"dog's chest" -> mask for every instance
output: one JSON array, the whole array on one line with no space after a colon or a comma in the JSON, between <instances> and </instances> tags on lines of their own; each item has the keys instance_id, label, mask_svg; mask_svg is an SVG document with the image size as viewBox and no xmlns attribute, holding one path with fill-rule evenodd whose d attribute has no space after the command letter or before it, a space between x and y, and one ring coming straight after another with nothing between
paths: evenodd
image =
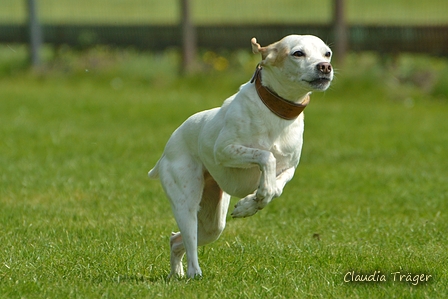
<instances>
[{"instance_id":1,"label":"dog's chest","mask_svg":"<svg viewBox=\"0 0 448 299\"><path fill-rule=\"evenodd\" d=\"M298 154L296 153L301 151L301 144L297 143L282 143L274 142L270 148L270 152L273 154L277 161L277 162L285 160L289 160L294 159L294 157Z\"/></svg>"},{"instance_id":2,"label":"dog's chest","mask_svg":"<svg viewBox=\"0 0 448 299\"><path fill-rule=\"evenodd\" d=\"M272 135L268 133L264 137L259 139L259 146L263 149L270 151L274 156L277 162L277 167L281 168L295 163L299 159L302 147L302 139L303 129L299 126L291 130L286 130L280 133L276 132Z\"/></svg>"}]
</instances>

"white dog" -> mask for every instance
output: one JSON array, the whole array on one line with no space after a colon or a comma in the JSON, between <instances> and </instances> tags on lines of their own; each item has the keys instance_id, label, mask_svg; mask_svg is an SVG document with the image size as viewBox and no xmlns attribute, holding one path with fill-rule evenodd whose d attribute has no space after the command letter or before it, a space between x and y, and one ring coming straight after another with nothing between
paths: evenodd
<instances>
[{"instance_id":1,"label":"white dog","mask_svg":"<svg viewBox=\"0 0 448 299\"><path fill-rule=\"evenodd\" d=\"M332 51L322 40L314 36L290 35L277 42L262 48L253 37L251 41L253 53L261 53L262 59L251 81L241 86L239 92L227 99L221 107L197 113L186 120L171 136L159 161L149 173L149 177L160 179L166 194L170 201L180 232L172 234L170 239L171 251L171 276L184 276L182 258L186 251L188 263L187 277L202 276L198 261L197 247L217 240L224 229L230 196L242 198L236 205L232 217L245 217L253 215L259 210L264 208L272 199L280 196L286 183L291 180L300 159L304 126L304 117L302 111L308 103L312 90L327 90L333 77L333 71L330 62Z\"/></svg>"}]
</instances>

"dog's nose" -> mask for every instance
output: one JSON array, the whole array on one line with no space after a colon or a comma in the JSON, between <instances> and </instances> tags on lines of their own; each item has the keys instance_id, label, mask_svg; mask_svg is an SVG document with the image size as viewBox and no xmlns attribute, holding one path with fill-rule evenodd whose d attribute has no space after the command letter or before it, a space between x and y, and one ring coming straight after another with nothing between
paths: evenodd
<instances>
[{"instance_id":1,"label":"dog's nose","mask_svg":"<svg viewBox=\"0 0 448 299\"><path fill-rule=\"evenodd\" d=\"M324 74L328 74L331 73L332 69L332 67L330 63L326 62L322 62L318 64L317 63L317 67L316 65L318 71Z\"/></svg>"}]
</instances>

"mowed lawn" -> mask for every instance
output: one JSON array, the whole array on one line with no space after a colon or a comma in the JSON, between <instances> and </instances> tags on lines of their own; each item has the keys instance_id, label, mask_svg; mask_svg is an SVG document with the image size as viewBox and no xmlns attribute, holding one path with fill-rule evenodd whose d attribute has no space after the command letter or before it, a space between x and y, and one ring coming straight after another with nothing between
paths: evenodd
<instances>
[{"instance_id":1,"label":"mowed lawn","mask_svg":"<svg viewBox=\"0 0 448 299\"><path fill-rule=\"evenodd\" d=\"M177 229L167 200L158 181L148 180L147 173L159 157L171 132L194 112L217 106L251 76L254 60L240 53L225 57L231 63L227 71L219 72L212 70L185 78L175 76L178 57L175 53L162 54L108 53L100 54L74 55L71 62L50 63L51 69L36 73L4 67L0 84L0 298L361 298L443 298L448 296L448 237L448 100L445 85L438 81L441 75L446 81L447 61L424 58L402 58L390 65L381 65L378 56L361 55L349 57L347 65L339 67L333 87L325 93L315 93L306 111L306 131L302 160L293 179L287 186L282 196L251 218L233 220L229 215L227 229L218 241L199 250L199 257L204 276L201 280L166 280L169 270L169 234ZM353 282L359 274L372 275L373 279L387 281ZM433 80L420 86L422 80L413 81L418 74L425 74Z\"/></svg>"}]
</instances>

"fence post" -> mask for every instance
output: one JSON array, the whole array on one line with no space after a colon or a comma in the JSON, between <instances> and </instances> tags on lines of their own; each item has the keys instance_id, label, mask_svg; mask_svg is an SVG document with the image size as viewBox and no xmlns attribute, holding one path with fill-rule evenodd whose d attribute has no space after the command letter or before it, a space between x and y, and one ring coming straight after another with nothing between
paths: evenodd
<instances>
[{"instance_id":1,"label":"fence post","mask_svg":"<svg viewBox=\"0 0 448 299\"><path fill-rule=\"evenodd\" d=\"M180 0L181 8L181 19L182 41L182 73L191 73L194 69L197 50L197 42L196 31L191 19L191 11L190 0Z\"/></svg>"},{"instance_id":2,"label":"fence post","mask_svg":"<svg viewBox=\"0 0 448 299\"><path fill-rule=\"evenodd\" d=\"M333 22L335 42L335 59L339 62L337 63L343 64L344 62L348 46L347 28L345 14L345 0L333 0Z\"/></svg>"},{"instance_id":3,"label":"fence post","mask_svg":"<svg viewBox=\"0 0 448 299\"><path fill-rule=\"evenodd\" d=\"M27 0L28 18L28 36L29 36L31 63L33 67L38 67L40 64L40 59L39 54L42 43L42 34L40 25L38 19L37 0Z\"/></svg>"}]
</instances>

